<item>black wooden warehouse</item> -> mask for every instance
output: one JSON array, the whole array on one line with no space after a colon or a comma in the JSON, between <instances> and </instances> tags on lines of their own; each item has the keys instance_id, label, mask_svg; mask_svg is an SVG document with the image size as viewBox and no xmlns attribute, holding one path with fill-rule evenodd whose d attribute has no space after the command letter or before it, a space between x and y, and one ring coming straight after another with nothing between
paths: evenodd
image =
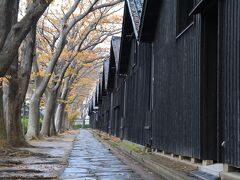
<instances>
[{"instance_id":1,"label":"black wooden warehouse","mask_svg":"<svg viewBox=\"0 0 240 180\"><path fill-rule=\"evenodd\" d=\"M240 1L232 0L177 0L167 1L145 0L127 0L125 5L121 43L118 62L111 56L108 68L108 83L99 95L103 96L101 104L107 104L102 112L104 121L101 130L133 142L175 154L206 160L212 160L240 167L240 52ZM89 113L93 113L92 101Z\"/></svg>"},{"instance_id":2,"label":"black wooden warehouse","mask_svg":"<svg viewBox=\"0 0 240 180\"><path fill-rule=\"evenodd\" d=\"M150 117L150 105L149 96L150 86L151 61L149 58L151 55L151 44L147 43L143 43L138 41L138 37L140 21L140 17L142 10L142 6L141 2L138 2L135 7L133 1L125 4L125 9L123 23L122 39L120 53L119 72L125 79L123 91L125 90L125 97L120 99L126 99L125 104L123 101L124 110L124 114L123 119L124 123L123 134L123 138L143 145L151 143L149 142L145 142L152 138L145 136L149 133L150 125L147 121Z\"/></svg>"}]
</instances>

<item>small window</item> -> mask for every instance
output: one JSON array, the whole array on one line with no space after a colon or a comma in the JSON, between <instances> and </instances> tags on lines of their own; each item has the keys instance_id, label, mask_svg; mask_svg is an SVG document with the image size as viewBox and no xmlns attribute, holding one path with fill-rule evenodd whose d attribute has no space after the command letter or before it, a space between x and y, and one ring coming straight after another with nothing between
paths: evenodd
<instances>
[{"instance_id":1,"label":"small window","mask_svg":"<svg viewBox=\"0 0 240 180\"><path fill-rule=\"evenodd\" d=\"M193 17L191 16L189 16L189 14L193 8L193 0L177 0L177 35L178 35L184 31L193 21Z\"/></svg>"}]
</instances>

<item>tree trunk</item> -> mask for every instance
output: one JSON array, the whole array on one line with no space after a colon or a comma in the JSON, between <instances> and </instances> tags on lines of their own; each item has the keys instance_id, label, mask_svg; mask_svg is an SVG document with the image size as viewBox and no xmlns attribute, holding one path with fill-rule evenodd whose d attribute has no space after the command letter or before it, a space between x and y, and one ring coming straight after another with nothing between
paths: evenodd
<instances>
[{"instance_id":1,"label":"tree trunk","mask_svg":"<svg viewBox=\"0 0 240 180\"><path fill-rule=\"evenodd\" d=\"M65 107L65 103L60 101L57 107L57 108L55 116L56 131L59 133L60 133L64 130L62 129L63 127L63 119ZM61 95L60 99L64 101L65 100L66 100L69 89L69 82L70 78L67 78L65 82L64 83L63 89Z\"/></svg>"},{"instance_id":2,"label":"tree trunk","mask_svg":"<svg viewBox=\"0 0 240 180\"><path fill-rule=\"evenodd\" d=\"M19 99L19 84L15 81L18 80L17 74L18 68L18 59L17 61L18 53L18 49L21 43L31 29L31 28L37 21L48 6L50 2L41 2L42 4L38 2L33 3L30 8L31 10L27 12L27 14L20 22L16 23L17 21L18 10L19 0L15 0L9 1L4 0L0 2L1 6L0 11L0 19L2 27L3 33L1 33L0 38L0 77L4 77L6 73L9 69L14 70L12 74L9 75L17 76L10 79L9 89L6 91L9 95L6 100L7 104L6 112L5 117L7 117L8 138L15 146L22 142L23 138L22 134L18 135L19 132L22 132L20 117L21 109L21 102ZM0 131L2 139L5 136L6 132L3 128L5 129L4 120L3 107L2 102L3 100L2 89L1 87L0 99L1 103L0 108L0 122L1 126ZM14 102L13 97L17 98L17 102ZM14 64L12 69L10 67L12 63ZM13 85L17 85L16 87Z\"/></svg>"},{"instance_id":3,"label":"tree trunk","mask_svg":"<svg viewBox=\"0 0 240 180\"><path fill-rule=\"evenodd\" d=\"M11 0L13 1L5 0L1 0L0 3L1 10L0 11L0 44L0 48L1 50L4 44L8 34L10 31L12 27L16 22L15 17L17 16L18 12L18 8L19 0ZM12 18L9 18L10 17Z\"/></svg>"},{"instance_id":4,"label":"tree trunk","mask_svg":"<svg viewBox=\"0 0 240 180\"><path fill-rule=\"evenodd\" d=\"M8 106L6 106L6 104L8 100L8 93L5 92L8 92L8 86L4 80L2 83L3 84L2 88L3 98L3 104L4 104L3 108L4 118L4 122L6 127L4 128L7 128L7 120L6 122L7 110Z\"/></svg>"},{"instance_id":5,"label":"tree trunk","mask_svg":"<svg viewBox=\"0 0 240 180\"><path fill-rule=\"evenodd\" d=\"M0 81L0 148L4 148L4 147L8 146L7 137L6 131L4 118L3 103L3 93L2 88L2 84Z\"/></svg>"},{"instance_id":6,"label":"tree trunk","mask_svg":"<svg viewBox=\"0 0 240 180\"><path fill-rule=\"evenodd\" d=\"M17 1L15 0L14 1L2 0L0 3L1 10L0 11L0 27L1 25L0 32L0 51L1 51L3 47L6 40L8 34L12 27L13 23L12 21L16 19L17 15L15 11L15 9ZM7 98L6 95L3 95L3 82L1 78L0 81L0 148L4 148L8 146L9 146L9 144L7 140L6 123L6 121L5 117L6 115L4 109L5 104L4 106L3 104ZM6 74L5 73L0 76L1 77L2 77Z\"/></svg>"},{"instance_id":7,"label":"tree trunk","mask_svg":"<svg viewBox=\"0 0 240 180\"><path fill-rule=\"evenodd\" d=\"M54 119L55 121L56 110L57 106L57 102L58 92L54 101L54 111L51 119L50 132L50 136L56 136L57 134L55 122Z\"/></svg>"},{"instance_id":8,"label":"tree trunk","mask_svg":"<svg viewBox=\"0 0 240 180\"><path fill-rule=\"evenodd\" d=\"M54 120L55 118L54 119L55 115L54 117L55 111L54 113L51 119L50 133L50 136L56 136L57 135L56 128ZM56 102L55 100L54 109L55 110L56 108Z\"/></svg>"},{"instance_id":9,"label":"tree trunk","mask_svg":"<svg viewBox=\"0 0 240 180\"><path fill-rule=\"evenodd\" d=\"M4 102L5 114L4 112L6 124L7 139L10 145L15 146L13 147L24 146L29 146L26 142L24 138L22 126L21 121L21 109L25 96L25 94L21 95L19 94L20 88L20 80L18 74L19 63L18 60L18 52L14 58L13 62L8 71L8 75L10 76L9 80L5 84L3 94L4 92ZM14 1L13 7L11 11L11 22L12 26L17 22L18 12L19 1ZM28 78L29 79L30 77L30 73ZM25 81L29 82L27 80L27 79ZM28 82L27 85L28 87Z\"/></svg>"},{"instance_id":10,"label":"tree trunk","mask_svg":"<svg viewBox=\"0 0 240 180\"><path fill-rule=\"evenodd\" d=\"M60 103L57 108L55 119L56 125L56 131L59 133L61 133L63 129L61 128L63 128L62 124L63 126L63 121L64 111L65 107L64 109L65 104L61 103Z\"/></svg>"},{"instance_id":11,"label":"tree trunk","mask_svg":"<svg viewBox=\"0 0 240 180\"><path fill-rule=\"evenodd\" d=\"M68 120L67 116L68 118L68 113L63 110L63 114L62 125L62 132L66 131L64 130L69 130L69 125Z\"/></svg>"},{"instance_id":12,"label":"tree trunk","mask_svg":"<svg viewBox=\"0 0 240 180\"><path fill-rule=\"evenodd\" d=\"M26 137L28 140L34 139L38 139L39 135L39 117L40 101L40 97L36 95L33 95L30 101L29 114L28 128L27 132Z\"/></svg>"},{"instance_id":13,"label":"tree trunk","mask_svg":"<svg viewBox=\"0 0 240 180\"><path fill-rule=\"evenodd\" d=\"M6 110L5 108L6 114L6 123L7 137L9 144L15 147L23 146L27 146L28 145L25 140L24 137L22 129L21 118L21 113L22 101L18 101L20 100L18 95L19 87L18 82L18 78L15 74L15 76L11 75L11 79L9 81L8 87L4 93L7 93L7 101L5 104Z\"/></svg>"},{"instance_id":14,"label":"tree trunk","mask_svg":"<svg viewBox=\"0 0 240 180\"><path fill-rule=\"evenodd\" d=\"M32 62L33 62L35 51L36 28L34 26L31 31L26 38L23 43L21 50L22 54L21 59L21 68L18 67L18 57L14 62L10 68L10 72L9 73L11 77L5 92L7 97L6 102L6 115L7 135L9 143L14 146L30 146L25 140L21 120L21 109L24 102L28 87L31 73Z\"/></svg>"},{"instance_id":15,"label":"tree trunk","mask_svg":"<svg viewBox=\"0 0 240 180\"><path fill-rule=\"evenodd\" d=\"M40 134L42 135L40 136L50 136L50 133L51 121L53 117L54 111L55 110L54 107L57 97L57 92L55 90L51 90L49 93L46 106L45 108L45 112L42 126Z\"/></svg>"}]
</instances>

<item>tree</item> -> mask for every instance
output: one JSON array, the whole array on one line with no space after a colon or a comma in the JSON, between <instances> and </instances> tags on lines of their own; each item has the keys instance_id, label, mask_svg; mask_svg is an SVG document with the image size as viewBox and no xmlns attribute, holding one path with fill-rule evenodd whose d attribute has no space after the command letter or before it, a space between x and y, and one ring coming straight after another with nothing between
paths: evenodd
<instances>
[{"instance_id":1,"label":"tree","mask_svg":"<svg viewBox=\"0 0 240 180\"><path fill-rule=\"evenodd\" d=\"M84 19L89 19L85 21L94 21L93 16L91 19L91 14L93 14L99 10L99 11L104 8L111 7L117 4L123 0L106 1L103 3L99 0L87 1L75 0L74 2L66 12L64 12L64 8L62 9L63 13L63 17L61 18L60 27L55 27L58 31L53 35L53 39L54 45L50 45L52 51L52 55L49 60L49 62L43 77L41 79L39 86L37 86L35 91L32 96L30 103L28 130L26 136L29 139L33 139L39 137L39 111L40 101L42 96L46 89L54 71L56 65L59 59L59 58L63 51L65 46L68 42L67 43L67 38L72 29L79 23L84 22Z\"/></svg>"},{"instance_id":2,"label":"tree","mask_svg":"<svg viewBox=\"0 0 240 180\"><path fill-rule=\"evenodd\" d=\"M0 3L0 65L0 125L0 146L3 147L8 146L10 141L12 143L17 142L18 135L13 133L8 133L8 137L5 128L5 124L7 121L7 127L13 127L18 130L21 127L18 127L19 123L10 122L4 119L3 100L3 85L2 87L3 80L10 80L9 85L7 92L6 98L9 106L7 106L6 114L8 119L13 119L18 121L18 111L13 116L13 113L9 114L8 112L10 111L9 107L12 107L15 95L18 88L16 82L17 82L16 69L15 69L18 65L18 50L22 42L30 31L36 24L41 15L42 15L51 2L50 0L39 0L33 1L29 7L28 11L24 17L19 21L17 21L18 17L19 5L19 0L11 0L13 1L6 0L2 0ZM4 77L8 71L9 75L8 78ZM13 108L19 108L18 104ZM13 66L10 68L11 64Z\"/></svg>"},{"instance_id":3,"label":"tree","mask_svg":"<svg viewBox=\"0 0 240 180\"><path fill-rule=\"evenodd\" d=\"M109 29L102 29L101 24L104 19L104 23L106 23L105 17L109 18L108 9L99 13L98 19L96 13L94 15L96 20L86 24L88 27L80 27L76 26L75 30L68 41L69 42L62 54L60 59L67 59L68 61L61 60L59 64L55 68L55 72L52 79L57 79L58 84L54 81L50 81L47 89L47 93L46 93L49 98L47 100L47 104L45 108L45 113L43 123L40 134L43 136L48 136L55 133L54 131L55 127L53 121L54 117L55 107L57 103L57 95L63 79L65 73L69 74L73 69L72 67L80 66L81 68L93 62L103 58L102 55L104 51L99 52L93 49L98 45L102 43L110 36L116 33L119 33L119 29L117 27ZM80 28L84 30L83 32L79 32ZM69 68L70 63L74 64ZM77 38L77 42L73 41ZM61 74L60 78L57 74ZM100 32L99 27L101 27L101 31ZM52 131L49 130L52 129Z\"/></svg>"},{"instance_id":4,"label":"tree","mask_svg":"<svg viewBox=\"0 0 240 180\"><path fill-rule=\"evenodd\" d=\"M11 0L13 1L6 0L2 0L0 3L0 7L2 7L0 10L0 18L1 26L0 45L0 77L4 77L9 68L9 67L13 62L18 53L18 50L22 42L30 31L33 26L35 26L38 20L52 1L53 0L34 0L25 16L18 22L15 22L18 15L18 12L19 0ZM10 18L8 17L12 17L12 19Z\"/></svg>"},{"instance_id":5,"label":"tree","mask_svg":"<svg viewBox=\"0 0 240 180\"><path fill-rule=\"evenodd\" d=\"M89 94L90 90L95 86L95 80L96 78L97 80L99 71L102 66L103 58L96 61L94 61L90 64L84 67L75 67L75 72L71 76L67 78L65 82L62 90L61 95L58 101L58 106L56 112L55 120L58 133L59 132L63 132L66 127L65 124L70 124L67 122L73 123L74 120L79 111L78 107ZM68 114L72 114L75 116L68 116Z\"/></svg>"}]
</instances>

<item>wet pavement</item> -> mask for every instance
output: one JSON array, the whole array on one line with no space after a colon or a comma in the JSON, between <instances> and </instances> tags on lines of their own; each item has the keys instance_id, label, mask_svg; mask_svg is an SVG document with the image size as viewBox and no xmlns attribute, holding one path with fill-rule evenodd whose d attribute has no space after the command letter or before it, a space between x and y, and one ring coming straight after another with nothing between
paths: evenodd
<instances>
[{"instance_id":1,"label":"wet pavement","mask_svg":"<svg viewBox=\"0 0 240 180\"><path fill-rule=\"evenodd\" d=\"M69 160L69 164L62 174L59 179L63 179L68 180L66 179L83 180L141 180L140 176L133 172L128 166L123 163L115 156L100 142L96 139L94 137L89 131L85 130L81 130L79 135L75 139L72 152L70 153Z\"/></svg>"}]
</instances>

